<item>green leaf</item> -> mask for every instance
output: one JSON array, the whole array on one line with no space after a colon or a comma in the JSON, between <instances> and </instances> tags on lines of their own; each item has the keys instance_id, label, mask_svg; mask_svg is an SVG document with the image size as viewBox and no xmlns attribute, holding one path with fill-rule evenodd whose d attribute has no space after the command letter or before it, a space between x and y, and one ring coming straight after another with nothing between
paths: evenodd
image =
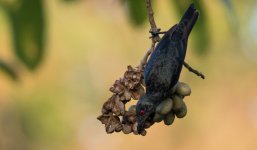
<instances>
[{"instance_id":1,"label":"green leaf","mask_svg":"<svg viewBox=\"0 0 257 150\"><path fill-rule=\"evenodd\" d=\"M139 26L143 24L147 19L147 12L146 7L145 0L127 0L125 1L127 5L127 9L129 17L131 21L134 25Z\"/></svg>"},{"instance_id":2,"label":"green leaf","mask_svg":"<svg viewBox=\"0 0 257 150\"><path fill-rule=\"evenodd\" d=\"M195 49L197 54L204 54L207 52L209 43L209 34L207 25L207 21L206 12L203 4L203 0L171 0L173 5L175 5L175 7L179 15L182 16L191 3L195 3L194 4L197 10L199 10L200 15L198 20L195 26L192 31L192 33Z\"/></svg>"},{"instance_id":3,"label":"green leaf","mask_svg":"<svg viewBox=\"0 0 257 150\"><path fill-rule=\"evenodd\" d=\"M10 18L11 25L13 34L13 37L14 51L16 55L21 61L24 64L30 69L32 70L36 68L40 63L43 57L44 51L44 44L45 28L44 15L43 4L43 0L18 0L20 1L16 1L16 3L15 7L9 7L8 13Z\"/></svg>"}]
</instances>

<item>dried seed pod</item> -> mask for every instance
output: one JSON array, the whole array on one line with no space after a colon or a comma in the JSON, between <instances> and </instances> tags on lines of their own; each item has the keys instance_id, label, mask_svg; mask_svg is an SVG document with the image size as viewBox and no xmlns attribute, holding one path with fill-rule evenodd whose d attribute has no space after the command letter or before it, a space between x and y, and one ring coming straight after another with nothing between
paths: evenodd
<instances>
[{"instance_id":1,"label":"dried seed pod","mask_svg":"<svg viewBox=\"0 0 257 150\"><path fill-rule=\"evenodd\" d=\"M145 94L145 90L143 86L141 85L136 88L137 93L141 96ZM138 97L138 99L139 99L139 98Z\"/></svg>"},{"instance_id":2,"label":"dried seed pod","mask_svg":"<svg viewBox=\"0 0 257 150\"><path fill-rule=\"evenodd\" d=\"M117 94L122 94L124 91L125 87L124 86L124 82L123 84L122 80L116 80L112 87L110 87L110 91Z\"/></svg>"},{"instance_id":3,"label":"dried seed pod","mask_svg":"<svg viewBox=\"0 0 257 150\"><path fill-rule=\"evenodd\" d=\"M128 118L127 118L129 122L134 123L136 122L136 116L134 115L130 115L132 116L128 116Z\"/></svg>"},{"instance_id":4,"label":"dried seed pod","mask_svg":"<svg viewBox=\"0 0 257 150\"><path fill-rule=\"evenodd\" d=\"M172 108L173 104L173 102L171 98L169 98L165 99L162 103L161 101L161 105L160 103L156 109L156 112L162 115L164 115L168 113L169 113Z\"/></svg>"},{"instance_id":5,"label":"dried seed pod","mask_svg":"<svg viewBox=\"0 0 257 150\"><path fill-rule=\"evenodd\" d=\"M140 134L143 136L145 136L147 133L146 129L145 131L144 129Z\"/></svg>"},{"instance_id":6,"label":"dried seed pod","mask_svg":"<svg viewBox=\"0 0 257 150\"><path fill-rule=\"evenodd\" d=\"M133 72L132 78L131 79L135 82L140 82L142 78L142 76L141 72Z\"/></svg>"},{"instance_id":7,"label":"dried seed pod","mask_svg":"<svg viewBox=\"0 0 257 150\"><path fill-rule=\"evenodd\" d=\"M187 107L185 103L183 102L182 106L179 110L175 111L175 116L176 114L177 118L182 118L186 116L187 112Z\"/></svg>"},{"instance_id":8,"label":"dried seed pod","mask_svg":"<svg viewBox=\"0 0 257 150\"><path fill-rule=\"evenodd\" d=\"M122 113L121 112L120 108L116 105L115 104L112 110L112 112L117 116L118 116Z\"/></svg>"},{"instance_id":9,"label":"dried seed pod","mask_svg":"<svg viewBox=\"0 0 257 150\"><path fill-rule=\"evenodd\" d=\"M132 122L130 120L132 119L128 117L135 115L134 114L128 111L125 111L125 113L122 117L122 124L128 124Z\"/></svg>"},{"instance_id":10,"label":"dried seed pod","mask_svg":"<svg viewBox=\"0 0 257 150\"><path fill-rule=\"evenodd\" d=\"M123 122L126 123L135 123L136 121L136 114L132 112L128 111L126 111L124 116L123 117Z\"/></svg>"},{"instance_id":11,"label":"dried seed pod","mask_svg":"<svg viewBox=\"0 0 257 150\"><path fill-rule=\"evenodd\" d=\"M116 129L118 127L121 125L119 117L115 116L110 116L110 118L108 120L107 124L105 124L107 134L108 133L113 133Z\"/></svg>"},{"instance_id":12,"label":"dried seed pod","mask_svg":"<svg viewBox=\"0 0 257 150\"><path fill-rule=\"evenodd\" d=\"M120 124L120 118L117 116L111 116L112 123L113 122L117 124Z\"/></svg>"},{"instance_id":13,"label":"dried seed pod","mask_svg":"<svg viewBox=\"0 0 257 150\"><path fill-rule=\"evenodd\" d=\"M126 111L125 110L125 115L123 115L127 117L128 116L135 115L135 113L134 112Z\"/></svg>"},{"instance_id":14,"label":"dried seed pod","mask_svg":"<svg viewBox=\"0 0 257 150\"><path fill-rule=\"evenodd\" d=\"M135 74L133 74L132 77L132 79L136 80L137 79L137 75Z\"/></svg>"},{"instance_id":15,"label":"dried seed pod","mask_svg":"<svg viewBox=\"0 0 257 150\"><path fill-rule=\"evenodd\" d=\"M133 131L134 136L135 135L139 135L138 131Z\"/></svg>"},{"instance_id":16,"label":"dried seed pod","mask_svg":"<svg viewBox=\"0 0 257 150\"><path fill-rule=\"evenodd\" d=\"M112 110L112 109L114 106L114 101L113 101L110 99L103 104L103 108L101 109L104 109L108 111L108 110Z\"/></svg>"},{"instance_id":17,"label":"dried seed pod","mask_svg":"<svg viewBox=\"0 0 257 150\"><path fill-rule=\"evenodd\" d=\"M128 79L124 79L124 86L125 84L126 88L131 89L133 89L135 84L132 80Z\"/></svg>"},{"instance_id":18,"label":"dried seed pod","mask_svg":"<svg viewBox=\"0 0 257 150\"><path fill-rule=\"evenodd\" d=\"M138 86L134 89L129 91L132 93L132 97L134 100L138 100L140 97L141 96L145 94L145 90L143 86L141 85L136 85Z\"/></svg>"},{"instance_id":19,"label":"dried seed pod","mask_svg":"<svg viewBox=\"0 0 257 150\"><path fill-rule=\"evenodd\" d=\"M126 101L126 98L124 94L123 94L119 95L120 102L121 101Z\"/></svg>"},{"instance_id":20,"label":"dried seed pod","mask_svg":"<svg viewBox=\"0 0 257 150\"><path fill-rule=\"evenodd\" d=\"M130 65L128 66L127 67L128 71L134 71L133 67Z\"/></svg>"},{"instance_id":21,"label":"dried seed pod","mask_svg":"<svg viewBox=\"0 0 257 150\"><path fill-rule=\"evenodd\" d=\"M132 124L133 123L137 122L137 120L136 116L132 115L134 116L129 116L128 118L128 122L129 120Z\"/></svg>"},{"instance_id":22,"label":"dried seed pod","mask_svg":"<svg viewBox=\"0 0 257 150\"><path fill-rule=\"evenodd\" d=\"M116 126L115 131L118 132L122 131L123 127L122 128L122 124L118 124L120 125Z\"/></svg>"},{"instance_id":23,"label":"dried seed pod","mask_svg":"<svg viewBox=\"0 0 257 150\"><path fill-rule=\"evenodd\" d=\"M136 105L131 105L129 109L127 110L133 114L136 114Z\"/></svg>"},{"instance_id":24,"label":"dried seed pod","mask_svg":"<svg viewBox=\"0 0 257 150\"><path fill-rule=\"evenodd\" d=\"M102 124L107 124L110 116L101 115L96 118L100 121L101 121Z\"/></svg>"},{"instance_id":25,"label":"dried seed pod","mask_svg":"<svg viewBox=\"0 0 257 150\"><path fill-rule=\"evenodd\" d=\"M163 115L159 114L160 113L155 113L153 120L155 122L161 122L163 119Z\"/></svg>"},{"instance_id":26,"label":"dried seed pod","mask_svg":"<svg viewBox=\"0 0 257 150\"><path fill-rule=\"evenodd\" d=\"M131 79L133 75L134 74L130 71L126 71L124 74L124 78L129 79Z\"/></svg>"},{"instance_id":27,"label":"dried seed pod","mask_svg":"<svg viewBox=\"0 0 257 150\"><path fill-rule=\"evenodd\" d=\"M115 104L116 105L115 108L116 106L119 110L119 113L122 115L126 114L125 113L125 107L124 103L123 103L120 101L116 101ZM118 111L117 112L118 114Z\"/></svg>"},{"instance_id":28,"label":"dried seed pod","mask_svg":"<svg viewBox=\"0 0 257 150\"><path fill-rule=\"evenodd\" d=\"M116 127L115 125L109 124L107 125L106 126L106 132L109 134L114 132Z\"/></svg>"},{"instance_id":29,"label":"dried seed pod","mask_svg":"<svg viewBox=\"0 0 257 150\"><path fill-rule=\"evenodd\" d=\"M110 99L111 101L115 102L120 100L120 99L119 95L115 94L114 93Z\"/></svg>"},{"instance_id":30,"label":"dried seed pod","mask_svg":"<svg viewBox=\"0 0 257 150\"><path fill-rule=\"evenodd\" d=\"M141 81L143 78L143 73L139 71L140 72L136 72L136 79L137 81Z\"/></svg>"},{"instance_id":31,"label":"dried seed pod","mask_svg":"<svg viewBox=\"0 0 257 150\"><path fill-rule=\"evenodd\" d=\"M108 110L103 107L102 106L102 111L101 109L102 114L108 114L110 112Z\"/></svg>"},{"instance_id":32,"label":"dried seed pod","mask_svg":"<svg viewBox=\"0 0 257 150\"><path fill-rule=\"evenodd\" d=\"M132 129L135 134L135 131L138 135L137 129L138 123L137 122L133 124L132 125Z\"/></svg>"},{"instance_id":33,"label":"dried seed pod","mask_svg":"<svg viewBox=\"0 0 257 150\"><path fill-rule=\"evenodd\" d=\"M139 68L135 69L130 66L128 66L128 70L125 72L124 77L124 78L133 80L134 81L140 81L143 77L143 70L141 70L137 69Z\"/></svg>"},{"instance_id":34,"label":"dried seed pod","mask_svg":"<svg viewBox=\"0 0 257 150\"><path fill-rule=\"evenodd\" d=\"M131 90L132 96L132 97L134 100L138 100L139 99L141 95L140 94L137 90L133 90L132 92Z\"/></svg>"},{"instance_id":35,"label":"dried seed pod","mask_svg":"<svg viewBox=\"0 0 257 150\"><path fill-rule=\"evenodd\" d=\"M185 83L181 82L180 81L177 85L176 92L177 93L182 96L189 96L191 94L191 90L189 86Z\"/></svg>"},{"instance_id":36,"label":"dried seed pod","mask_svg":"<svg viewBox=\"0 0 257 150\"><path fill-rule=\"evenodd\" d=\"M173 95L172 100L173 98L173 105L172 109L175 111L177 111L183 107L184 106L182 106L184 102L183 103L183 98L177 95Z\"/></svg>"},{"instance_id":37,"label":"dried seed pod","mask_svg":"<svg viewBox=\"0 0 257 150\"><path fill-rule=\"evenodd\" d=\"M174 111L170 111L166 116L165 114L164 121L165 125L170 125L174 122L175 116L173 112Z\"/></svg>"},{"instance_id":38,"label":"dried seed pod","mask_svg":"<svg viewBox=\"0 0 257 150\"><path fill-rule=\"evenodd\" d=\"M123 94L125 98L125 100L130 100L132 95L131 92L130 92L127 90L125 90L124 94Z\"/></svg>"},{"instance_id":39,"label":"dried seed pod","mask_svg":"<svg viewBox=\"0 0 257 150\"><path fill-rule=\"evenodd\" d=\"M122 124L123 129L122 130L124 134L128 134L132 132L132 128L131 125L127 124Z\"/></svg>"}]
</instances>

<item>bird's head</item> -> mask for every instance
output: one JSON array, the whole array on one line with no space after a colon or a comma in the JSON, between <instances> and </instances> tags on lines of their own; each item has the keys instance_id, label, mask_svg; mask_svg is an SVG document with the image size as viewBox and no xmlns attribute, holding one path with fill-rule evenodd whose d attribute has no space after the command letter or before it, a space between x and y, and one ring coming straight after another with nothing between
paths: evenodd
<instances>
[{"instance_id":1,"label":"bird's head","mask_svg":"<svg viewBox=\"0 0 257 150\"><path fill-rule=\"evenodd\" d=\"M142 96L139 100L136 107L136 116L138 124L137 129L137 130L139 134L143 131L146 120L151 119L153 116L155 112L156 106L152 100L150 98L146 96Z\"/></svg>"}]
</instances>

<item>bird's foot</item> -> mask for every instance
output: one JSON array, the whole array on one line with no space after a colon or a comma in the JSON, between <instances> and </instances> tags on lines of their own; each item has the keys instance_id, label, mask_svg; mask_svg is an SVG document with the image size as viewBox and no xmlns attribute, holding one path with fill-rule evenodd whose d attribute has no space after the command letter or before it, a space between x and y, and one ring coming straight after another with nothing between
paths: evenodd
<instances>
[{"instance_id":1,"label":"bird's foot","mask_svg":"<svg viewBox=\"0 0 257 150\"><path fill-rule=\"evenodd\" d=\"M159 28L155 31L151 30L148 32L150 32L152 36L149 38L153 38L161 34L164 34L168 31L161 31L161 29Z\"/></svg>"}]
</instances>

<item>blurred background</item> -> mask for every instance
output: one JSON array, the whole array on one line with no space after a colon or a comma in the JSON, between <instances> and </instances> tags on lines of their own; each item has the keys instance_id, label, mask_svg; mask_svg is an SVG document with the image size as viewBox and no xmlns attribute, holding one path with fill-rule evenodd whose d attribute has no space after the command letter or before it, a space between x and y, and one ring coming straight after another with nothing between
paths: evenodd
<instances>
[{"instance_id":1,"label":"blurred background","mask_svg":"<svg viewBox=\"0 0 257 150\"><path fill-rule=\"evenodd\" d=\"M100 113L102 105L111 94L108 90L115 80L121 78L128 64L136 67L150 45L149 34L150 27L147 18L144 0L0 0L0 150L120 150L143 149L154 150L159 149L190 150L255 150L257 146L257 28L257 0L251 0L238 1L232 0L193 0L201 14L190 38L186 60L192 66L205 74L207 78L203 80L183 68L180 80L189 84L192 89L192 95L185 99L188 107L188 115L182 119L176 119L172 126L166 126L162 123L152 126L145 137L118 133L107 135L103 126L96 118ZM153 0L153 4L157 26L165 31L178 22L182 14L192 0Z\"/></svg>"}]
</instances>

